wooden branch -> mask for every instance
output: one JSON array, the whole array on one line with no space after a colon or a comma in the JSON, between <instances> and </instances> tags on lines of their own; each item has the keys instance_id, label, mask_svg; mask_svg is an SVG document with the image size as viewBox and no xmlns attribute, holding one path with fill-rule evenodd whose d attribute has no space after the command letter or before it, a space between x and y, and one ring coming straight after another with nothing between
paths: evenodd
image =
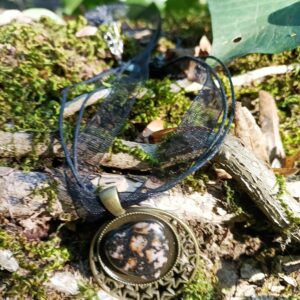
<instances>
[{"instance_id":1,"label":"wooden branch","mask_svg":"<svg viewBox=\"0 0 300 300\"><path fill-rule=\"evenodd\" d=\"M225 142L222 146L217 156L215 156L214 161L227 171L237 182L239 187L248 193L251 198L271 222L273 224L277 226L277 228L284 229L290 226L291 222L287 216L287 211L294 214L295 217L300 217L300 204L292 197L287 192L278 199L279 186L277 183L276 177L270 168L256 158L254 154L242 146L238 139L228 135ZM300 242L300 231L298 235Z\"/></svg>"},{"instance_id":2,"label":"wooden branch","mask_svg":"<svg viewBox=\"0 0 300 300\"><path fill-rule=\"evenodd\" d=\"M65 188L59 178L50 176L44 173L38 172L28 172L28 173L12 169L13 168L0 167L0 214L4 216L9 216L12 218L26 218L34 214L44 213L48 211L52 216L61 219L72 219L76 218L76 214L74 208L63 208L62 204L59 200L59 194L57 199L50 200L47 190L53 183L56 179L60 185L59 189L62 193L65 189ZM70 198L68 202L73 202Z\"/></svg>"},{"instance_id":3,"label":"wooden branch","mask_svg":"<svg viewBox=\"0 0 300 300\"><path fill-rule=\"evenodd\" d=\"M265 77L275 75L279 75L287 73L300 69L300 64L294 64L290 65L283 65L266 67L254 70L241 75L236 76L232 77L232 81L234 86L241 86L245 85L245 86L249 85L254 81L258 80L262 81Z\"/></svg>"},{"instance_id":4,"label":"wooden branch","mask_svg":"<svg viewBox=\"0 0 300 300\"><path fill-rule=\"evenodd\" d=\"M34 144L33 139L33 135L29 133L23 133L19 132L13 133L0 131L0 157L6 158L7 157L18 157L23 156L32 152L34 146L38 156L46 152L48 148L47 143L40 144L33 146Z\"/></svg>"},{"instance_id":5,"label":"wooden branch","mask_svg":"<svg viewBox=\"0 0 300 300\"><path fill-rule=\"evenodd\" d=\"M83 94L66 103L64 113L64 117L67 117L72 115L79 111L88 94ZM111 90L107 88L105 89L101 89L95 92L91 95L87 101L85 106L87 107L92 105L99 101L101 99L103 99L109 95L110 91Z\"/></svg>"},{"instance_id":6,"label":"wooden branch","mask_svg":"<svg viewBox=\"0 0 300 300\"><path fill-rule=\"evenodd\" d=\"M19 132L13 133L0 131L0 157L4 158L13 157L19 157L27 155L34 150L37 155L43 155L47 153L53 153L57 155L61 153L61 149L60 144L56 139L52 140L50 139L41 143L35 143L33 139L33 134L24 132ZM89 94L84 94L80 96L67 103L65 109L64 113L64 117L68 117L74 114L79 111L82 104L88 95ZM86 107L94 104L98 101L108 96L110 89L100 89L102 90L97 91L90 96L86 103Z\"/></svg>"},{"instance_id":7,"label":"wooden branch","mask_svg":"<svg viewBox=\"0 0 300 300\"><path fill-rule=\"evenodd\" d=\"M286 214L292 212L295 217L300 217L300 203L287 193L283 195L278 199L279 186L276 177L271 169L265 164L261 160L257 159L255 155L244 147L237 138L229 135L226 138L217 155L211 161L216 163L229 173L237 182L238 186L242 188L262 211L270 221L274 225L279 229L283 230L290 226L291 222L288 218ZM122 153L118 154L112 156L111 160L100 162L108 167L118 167L122 169L137 169L141 170L142 166L137 164L137 160L130 155ZM155 145L146 145L126 141L125 144L130 147L141 147L146 153L153 154L155 150ZM300 231L298 236L300 242Z\"/></svg>"},{"instance_id":8,"label":"wooden branch","mask_svg":"<svg viewBox=\"0 0 300 300\"><path fill-rule=\"evenodd\" d=\"M300 217L300 204L292 197L287 193L278 198L279 187L275 176L271 170L259 160L249 151L243 147L236 137L228 136L222 146L218 154L214 157L213 161L222 167L236 180L239 187L246 191L254 202L261 210L276 228L283 231L291 226L291 221L288 216L288 213L292 213L296 217ZM2 172L0 179L0 211L5 215L10 214L15 215L17 210L19 215L31 213L34 210L44 209L45 205L45 199L33 197L31 192L35 187L48 181L51 177L37 173L31 173L25 174L18 171L11 171L11 169L7 169ZM137 159L128 154L121 153L110 155L110 159L103 159L102 163L109 167L123 169L141 169L143 165L145 169L149 168L145 163L141 164ZM155 145L147 145L130 142L126 142L127 146L134 147L138 146L148 153L152 153L155 149ZM55 215L59 217L64 213L70 213L69 208L64 212L63 206L59 201L60 198L66 198L59 196L56 205ZM300 242L300 232L294 232L294 238ZM64 190L61 180L59 183L62 187L58 190ZM13 206L17 207L16 211ZM22 209L25 213L21 213Z\"/></svg>"},{"instance_id":9,"label":"wooden branch","mask_svg":"<svg viewBox=\"0 0 300 300\"><path fill-rule=\"evenodd\" d=\"M78 219L72 200L68 195L63 182L60 177L53 174L51 175L39 172L32 172L26 173L9 168L0 167L0 215L7 216L17 219L25 220L33 215L35 216L46 212L52 216L61 220L74 220ZM221 215L214 211L218 200L211 195L207 193L203 195L199 193L193 193L189 195L184 194L179 187L158 195L154 198L150 198L139 205L158 208L171 212L188 221L193 220L218 224L229 220L235 216L225 213ZM112 174L103 173L100 177L96 176L92 179L92 183L96 186L108 187L112 185L117 186L119 192L133 192L140 186L140 182L132 180L124 175ZM46 191L48 188L52 189L54 179L57 184L55 190L57 194L55 198L50 200ZM182 205L183 201L185 205Z\"/></svg>"}]
</instances>

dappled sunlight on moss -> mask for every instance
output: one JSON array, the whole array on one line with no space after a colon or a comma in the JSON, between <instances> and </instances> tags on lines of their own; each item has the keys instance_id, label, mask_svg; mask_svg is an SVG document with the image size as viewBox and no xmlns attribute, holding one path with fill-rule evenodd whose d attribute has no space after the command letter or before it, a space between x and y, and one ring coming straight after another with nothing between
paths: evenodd
<instances>
[{"instance_id":1,"label":"dappled sunlight on moss","mask_svg":"<svg viewBox=\"0 0 300 300\"><path fill-rule=\"evenodd\" d=\"M104 60L106 53L106 46L100 30L95 36L79 38L74 34L87 23L84 18L79 18L75 21L70 21L65 25L58 25L47 19L33 25L13 23L0 27L1 61L0 83L2 87L0 94L0 107L2 112L0 120L0 129L8 131L28 131L39 135L48 133L56 129L59 110L60 91L65 87L73 83L86 79L108 67ZM72 96L86 91L86 87L82 86L75 89Z\"/></svg>"}]
</instances>

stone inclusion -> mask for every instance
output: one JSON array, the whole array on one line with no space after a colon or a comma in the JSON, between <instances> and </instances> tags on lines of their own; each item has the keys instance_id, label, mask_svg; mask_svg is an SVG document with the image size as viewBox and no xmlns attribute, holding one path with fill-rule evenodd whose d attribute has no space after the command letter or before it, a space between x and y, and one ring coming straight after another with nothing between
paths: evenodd
<instances>
[{"instance_id":1,"label":"stone inclusion","mask_svg":"<svg viewBox=\"0 0 300 300\"><path fill-rule=\"evenodd\" d=\"M163 274L164 276L164 268L168 260L169 246L169 242L166 236L164 226L159 222L150 220L152 221L146 221L134 223L128 223L122 226L118 229L108 233L105 239L105 253L112 266L123 273L127 275L135 276L145 280L154 280L159 278Z\"/></svg>"}]
</instances>

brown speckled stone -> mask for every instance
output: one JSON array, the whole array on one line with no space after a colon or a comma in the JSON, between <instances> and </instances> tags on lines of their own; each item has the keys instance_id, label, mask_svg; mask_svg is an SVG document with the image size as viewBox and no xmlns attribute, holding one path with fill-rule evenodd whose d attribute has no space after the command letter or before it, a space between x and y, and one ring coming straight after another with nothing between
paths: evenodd
<instances>
[{"instance_id":1,"label":"brown speckled stone","mask_svg":"<svg viewBox=\"0 0 300 300\"><path fill-rule=\"evenodd\" d=\"M117 230L108 233L105 237L105 253L112 266L125 274L133 276L137 276L143 279L148 280L156 279L160 277L164 266L165 266L168 260L169 242L166 237L164 227L159 221L146 221L134 223L129 223L124 225Z\"/></svg>"}]
</instances>

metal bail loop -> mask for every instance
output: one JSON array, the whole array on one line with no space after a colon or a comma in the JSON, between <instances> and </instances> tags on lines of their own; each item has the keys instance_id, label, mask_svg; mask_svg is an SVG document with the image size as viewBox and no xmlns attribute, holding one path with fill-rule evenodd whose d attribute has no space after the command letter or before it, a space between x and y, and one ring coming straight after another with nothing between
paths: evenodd
<instances>
[{"instance_id":1,"label":"metal bail loop","mask_svg":"<svg viewBox=\"0 0 300 300\"><path fill-rule=\"evenodd\" d=\"M117 189L115 186L113 186L103 190L99 193L99 197L102 203L107 210L116 217L121 215L125 213L125 211L120 202Z\"/></svg>"}]
</instances>

